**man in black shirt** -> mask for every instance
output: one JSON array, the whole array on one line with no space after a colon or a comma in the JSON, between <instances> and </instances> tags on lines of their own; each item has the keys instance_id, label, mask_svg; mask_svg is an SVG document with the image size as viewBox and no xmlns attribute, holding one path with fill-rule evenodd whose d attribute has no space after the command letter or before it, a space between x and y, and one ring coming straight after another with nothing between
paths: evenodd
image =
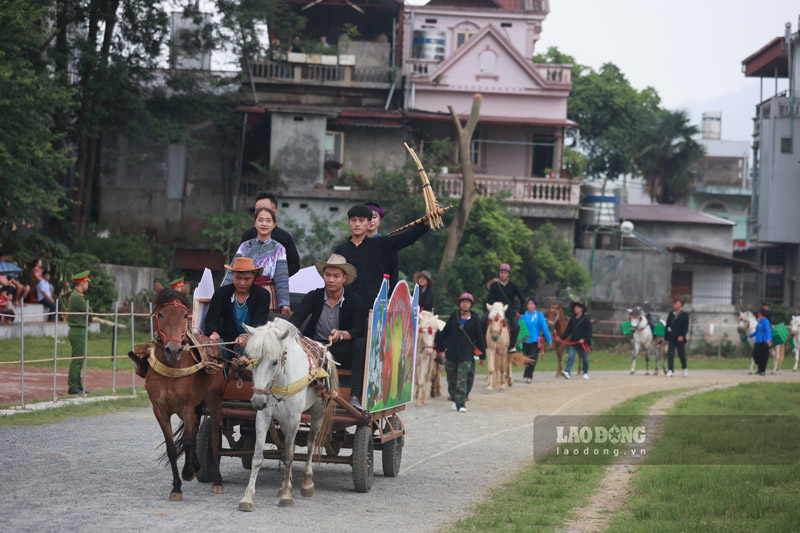
<instances>
[{"instance_id":1,"label":"man in black shirt","mask_svg":"<svg viewBox=\"0 0 800 533\"><path fill-rule=\"evenodd\" d=\"M566 368L561 374L567 379L570 379L572 369L577 352L581 354L583 366L583 378L588 380L589 361L588 357L589 349L591 343L592 329L591 321L585 313L586 309L585 304L579 301L575 301L571 303L573 315L570 319L564 332L560 337L561 340L565 340L571 336L572 340L569 347L569 353Z\"/></svg>"},{"instance_id":2,"label":"man in black shirt","mask_svg":"<svg viewBox=\"0 0 800 533\"><path fill-rule=\"evenodd\" d=\"M294 275L300 268L300 262L299 255L291 234L279 227L275 227L272 231L271 238L285 247L286 252L289 276ZM273 193L265 191L259 191L256 196L256 201L254 210L264 207L271 209L277 214L278 213L277 198ZM241 243L257 237L258 234L256 228L252 226L242 234Z\"/></svg>"},{"instance_id":3,"label":"man in black shirt","mask_svg":"<svg viewBox=\"0 0 800 533\"><path fill-rule=\"evenodd\" d=\"M367 228L367 238L380 237L379 227L385 215L384 209L377 202L366 202L364 205L371 209L372 215ZM390 278L389 295L392 291L399 280L399 257L396 252L390 255L388 271Z\"/></svg>"},{"instance_id":4,"label":"man in black shirt","mask_svg":"<svg viewBox=\"0 0 800 533\"><path fill-rule=\"evenodd\" d=\"M665 339L668 343L667 355L668 363L668 377L674 377L674 356L676 348L681 362L684 378L688 375L685 347L689 326L689 315L682 310L683 302L679 299L673 300L673 310L669 314L666 321L665 335Z\"/></svg>"},{"instance_id":5,"label":"man in black shirt","mask_svg":"<svg viewBox=\"0 0 800 533\"><path fill-rule=\"evenodd\" d=\"M357 269L358 276L351 288L365 303L368 309L372 307L381 285L384 274L389 274L391 254L396 253L401 249L411 245L420 237L427 232L428 227L425 223L418 224L403 232L392 236L379 236L368 238L367 231L368 225L373 211L362 203L349 208L348 215L351 238L336 247L334 253L341 255Z\"/></svg>"},{"instance_id":6,"label":"man in black shirt","mask_svg":"<svg viewBox=\"0 0 800 533\"><path fill-rule=\"evenodd\" d=\"M501 302L508 307L506 319L508 320L510 327L511 341L509 347L509 353L513 353L516 350L517 338L519 334L519 324L518 320L526 310L526 299L518 285L510 280L510 266L504 262L498 269L498 274L499 280L492 282L489 288L486 304L490 306L495 302ZM514 303L515 299L519 301L519 307Z\"/></svg>"},{"instance_id":7,"label":"man in black shirt","mask_svg":"<svg viewBox=\"0 0 800 533\"><path fill-rule=\"evenodd\" d=\"M343 368L352 370L350 404L361 409L361 401L365 366L367 309L364 303L349 287L358 277L356 269L341 256L332 253L327 262L316 259L315 265L324 281L325 287L308 292L290 318L290 322L299 328L307 322L302 330L303 335L327 345L329 338L332 343L328 349L334 358Z\"/></svg>"}]
</instances>

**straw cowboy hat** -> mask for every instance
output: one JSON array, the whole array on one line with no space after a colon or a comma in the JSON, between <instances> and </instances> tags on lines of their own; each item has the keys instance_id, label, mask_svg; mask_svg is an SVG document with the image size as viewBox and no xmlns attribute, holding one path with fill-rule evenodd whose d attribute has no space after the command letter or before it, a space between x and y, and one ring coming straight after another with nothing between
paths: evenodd
<instances>
[{"instance_id":1,"label":"straw cowboy hat","mask_svg":"<svg viewBox=\"0 0 800 533\"><path fill-rule=\"evenodd\" d=\"M341 269L347 277L344 285L349 285L353 283L357 277L357 272L354 266L346 262L346 259L342 256L338 254L331 254L326 262L318 259L314 263L321 277L322 275L323 277L324 269L328 267L333 267Z\"/></svg>"},{"instance_id":2,"label":"straw cowboy hat","mask_svg":"<svg viewBox=\"0 0 800 533\"><path fill-rule=\"evenodd\" d=\"M253 272L255 275L255 277L259 277L263 271L263 267L256 268L252 259L244 257L237 257L234 261L232 266L227 264L223 266L228 270L232 272Z\"/></svg>"}]
</instances>

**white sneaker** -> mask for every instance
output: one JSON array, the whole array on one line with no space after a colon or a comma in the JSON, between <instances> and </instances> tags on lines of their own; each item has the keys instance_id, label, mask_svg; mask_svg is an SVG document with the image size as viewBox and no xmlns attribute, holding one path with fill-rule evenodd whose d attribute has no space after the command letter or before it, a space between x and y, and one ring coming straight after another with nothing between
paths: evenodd
<instances>
[{"instance_id":1,"label":"white sneaker","mask_svg":"<svg viewBox=\"0 0 800 533\"><path fill-rule=\"evenodd\" d=\"M461 412L466 413L467 412L467 408L466 407L462 407L458 409L458 412Z\"/></svg>"},{"instance_id":2,"label":"white sneaker","mask_svg":"<svg viewBox=\"0 0 800 533\"><path fill-rule=\"evenodd\" d=\"M686 369L683 369L683 376L686 377L688 376L688 369L684 368Z\"/></svg>"},{"instance_id":3,"label":"white sneaker","mask_svg":"<svg viewBox=\"0 0 800 533\"><path fill-rule=\"evenodd\" d=\"M586 373L583 374L583 379L588 380L589 378L588 374Z\"/></svg>"},{"instance_id":4,"label":"white sneaker","mask_svg":"<svg viewBox=\"0 0 800 533\"><path fill-rule=\"evenodd\" d=\"M456 409L457 411L457 407L455 402L453 402L450 407L450 409L455 411Z\"/></svg>"},{"instance_id":5,"label":"white sneaker","mask_svg":"<svg viewBox=\"0 0 800 533\"><path fill-rule=\"evenodd\" d=\"M565 379L569 380L570 378L570 373L566 371L563 371L562 373L565 378Z\"/></svg>"},{"instance_id":6,"label":"white sneaker","mask_svg":"<svg viewBox=\"0 0 800 533\"><path fill-rule=\"evenodd\" d=\"M673 377L674 375L673 371L671 370L670 370L667 375L667 377Z\"/></svg>"}]
</instances>

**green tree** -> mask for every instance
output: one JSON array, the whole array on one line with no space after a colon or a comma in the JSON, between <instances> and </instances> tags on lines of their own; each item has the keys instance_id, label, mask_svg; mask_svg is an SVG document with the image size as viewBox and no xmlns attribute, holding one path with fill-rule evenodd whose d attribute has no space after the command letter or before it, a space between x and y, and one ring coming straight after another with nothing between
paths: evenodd
<instances>
[{"instance_id":1,"label":"green tree","mask_svg":"<svg viewBox=\"0 0 800 533\"><path fill-rule=\"evenodd\" d=\"M54 133L54 117L57 112L68 109L70 105L71 91L59 84L59 79L53 76L42 59L42 52L51 37L41 23L46 18L51 2L44 0L3 0L0 4L0 182L0 231L5 233L22 223L36 225L40 215L61 216L65 209L65 192L55 179L70 163L65 147L60 146L61 135Z\"/></svg>"},{"instance_id":2,"label":"green tree","mask_svg":"<svg viewBox=\"0 0 800 533\"><path fill-rule=\"evenodd\" d=\"M229 264L231 258L241 241L243 229L252 226L253 221L252 217L245 213L237 211L221 211L217 213L200 213L200 217L212 224L212 227L203 229L201 233L207 244L211 249L225 254L225 262Z\"/></svg>"},{"instance_id":3,"label":"green tree","mask_svg":"<svg viewBox=\"0 0 800 533\"><path fill-rule=\"evenodd\" d=\"M658 110L661 99L652 87L639 91L632 87L620 69L612 63L604 63L598 71L577 63L573 57L563 53L556 47L551 47L543 54L537 54L533 61L537 63L572 64L571 79L573 87L568 100L568 118L579 124L581 145L579 149L587 156L587 173L592 176L602 176L612 179L633 172L636 168L633 159L641 125L648 122L650 116Z\"/></svg>"},{"instance_id":4,"label":"green tree","mask_svg":"<svg viewBox=\"0 0 800 533\"><path fill-rule=\"evenodd\" d=\"M705 155L705 150L694 138L699 132L698 128L690 124L685 111L674 111L660 110L652 116L650 121L643 129L637 146L638 150L635 156L635 161L641 175L645 178L647 190L651 197L660 203L670 204L678 202L689 194L694 178L689 169L692 163Z\"/></svg>"}]
</instances>

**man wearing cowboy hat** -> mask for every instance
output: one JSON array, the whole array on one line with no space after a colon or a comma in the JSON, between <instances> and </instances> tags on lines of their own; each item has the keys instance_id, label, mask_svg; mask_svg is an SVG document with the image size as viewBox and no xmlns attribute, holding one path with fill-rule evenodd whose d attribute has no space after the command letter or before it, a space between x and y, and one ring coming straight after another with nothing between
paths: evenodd
<instances>
[{"instance_id":1,"label":"man wearing cowboy hat","mask_svg":"<svg viewBox=\"0 0 800 533\"><path fill-rule=\"evenodd\" d=\"M257 327L266 324L270 307L270 294L266 289L253 283L256 277L260 276L263 268L256 268L251 258L237 257L232 265L224 265L232 273L233 283L219 287L211 298L204 325L209 337L215 342L237 342L232 351L241 354L249 338L242 325ZM222 349L223 359L231 360L233 352Z\"/></svg>"},{"instance_id":2,"label":"man wearing cowboy hat","mask_svg":"<svg viewBox=\"0 0 800 533\"><path fill-rule=\"evenodd\" d=\"M289 319L307 337L326 344L330 341L333 343L328 349L336 361L344 368L352 368L351 393L350 404L361 408L361 399L363 387L366 348L365 329L368 308L362 299L348 287L357 279L357 270L340 255L332 254L327 261L316 260L315 265L325 284L324 288L313 290L306 295Z\"/></svg>"},{"instance_id":3,"label":"man wearing cowboy hat","mask_svg":"<svg viewBox=\"0 0 800 533\"><path fill-rule=\"evenodd\" d=\"M581 353L583 369L583 378L588 379L589 360L588 359L588 348L591 344L592 328L591 321L585 313L586 307L584 303L579 301L573 301L570 305L573 315L570 319L564 332L560 337L561 340L565 340L571 336L573 344L569 344L569 353L565 371L561 373L566 379L570 379L571 372L577 352Z\"/></svg>"},{"instance_id":4,"label":"man wearing cowboy hat","mask_svg":"<svg viewBox=\"0 0 800 533\"><path fill-rule=\"evenodd\" d=\"M418 284L420 288L420 294L419 301L420 311L426 311L433 312L434 304L434 295L432 289L432 280L431 273L427 270L423 270L414 274L413 279L414 283Z\"/></svg>"},{"instance_id":5,"label":"man wearing cowboy hat","mask_svg":"<svg viewBox=\"0 0 800 533\"><path fill-rule=\"evenodd\" d=\"M74 275L72 279L74 287L68 301L68 315L67 320L69 327L68 335L71 346L71 359L68 377L68 394L83 394L87 392L83 387L81 376L86 348L85 342L86 338L86 320L87 302L84 295L88 288L90 279L90 270L85 270Z\"/></svg>"}]
</instances>

